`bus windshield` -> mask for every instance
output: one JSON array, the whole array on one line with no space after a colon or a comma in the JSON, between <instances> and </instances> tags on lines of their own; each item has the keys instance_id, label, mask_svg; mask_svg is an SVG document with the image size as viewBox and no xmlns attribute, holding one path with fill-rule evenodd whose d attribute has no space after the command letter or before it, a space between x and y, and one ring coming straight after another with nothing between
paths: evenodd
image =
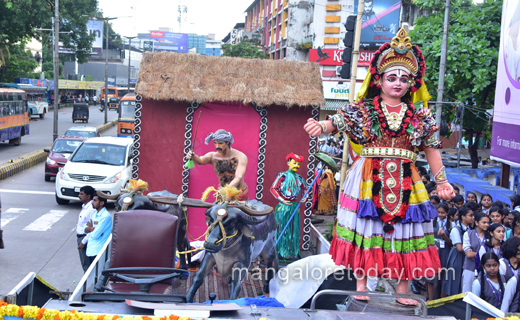
<instances>
[{"instance_id":1,"label":"bus windshield","mask_svg":"<svg viewBox=\"0 0 520 320\"><path fill-rule=\"evenodd\" d=\"M134 119L135 115L135 106L136 102L134 101L122 101L121 104L121 109L120 118Z\"/></svg>"},{"instance_id":2,"label":"bus windshield","mask_svg":"<svg viewBox=\"0 0 520 320\"><path fill-rule=\"evenodd\" d=\"M120 97L120 98L125 96L128 92L128 90L118 89L118 97Z\"/></svg>"}]
</instances>

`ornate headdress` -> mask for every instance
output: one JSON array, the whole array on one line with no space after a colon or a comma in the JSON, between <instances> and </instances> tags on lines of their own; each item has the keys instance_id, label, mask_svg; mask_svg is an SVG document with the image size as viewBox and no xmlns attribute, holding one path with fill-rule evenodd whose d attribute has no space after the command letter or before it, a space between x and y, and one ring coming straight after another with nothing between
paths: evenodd
<instances>
[{"instance_id":1,"label":"ornate headdress","mask_svg":"<svg viewBox=\"0 0 520 320\"><path fill-rule=\"evenodd\" d=\"M405 29L401 28L397 33L390 43L386 43L379 48L375 53L370 63L369 71L357 96L357 101L367 96L370 87L374 87L381 88L380 83L383 73L394 70L403 70L410 74L410 90L412 98L412 103L422 100L425 104L431 98L423 81L423 77L426 69L424 56L418 46L411 43L411 39Z\"/></svg>"}]
</instances>

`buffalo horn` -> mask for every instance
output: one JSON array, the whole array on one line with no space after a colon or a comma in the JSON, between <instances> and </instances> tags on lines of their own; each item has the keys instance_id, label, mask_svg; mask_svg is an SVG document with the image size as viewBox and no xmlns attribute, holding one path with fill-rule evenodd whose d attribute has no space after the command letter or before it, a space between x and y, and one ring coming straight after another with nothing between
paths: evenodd
<instances>
[{"instance_id":1,"label":"buffalo horn","mask_svg":"<svg viewBox=\"0 0 520 320\"><path fill-rule=\"evenodd\" d=\"M240 204L236 205L230 205L230 207L236 208L251 216L265 216L273 212L274 210L271 206L267 206L267 208L263 210L255 210L254 208L247 206L243 204Z\"/></svg>"},{"instance_id":2,"label":"buffalo horn","mask_svg":"<svg viewBox=\"0 0 520 320\"><path fill-rule=\"evenodd\" d=\"M114 195L110 195L106 194L99 190L96 191L96 192L98 196L99 196L106 199L111 200L117 200L122 193L119 193Z\"/></svg>"},{"instance_id":3,"label":"buffalo horn","mask_svg":"<svg viewBox=\"0 0 520 320\"><path fill-rule=\"evenodd\" d=\"M205 208L209 208L213 206L214 206L214 204L206 202L203 201L198 199L184 198L182 202L182 206L192 207ZM178 197L154 197L148 196L149 199L153 202L172 205L178 205L177 198Z\"/></svg>"},{"instance_id":4,"label":"buffalo horn","mask_svg":"<svg viewBox=\"0 0 520 320\"><path fill-rule=\"evenodd\" d=\"M256 225L261 223L265 221L267 217L264 215L263 217L255 218L253 218L255 217L250 215L245 213L246 212L242 212L238 211L236 217L237 215L238 220L239 220L243 223L250 225Z\"/></svg>"}]
</instances>

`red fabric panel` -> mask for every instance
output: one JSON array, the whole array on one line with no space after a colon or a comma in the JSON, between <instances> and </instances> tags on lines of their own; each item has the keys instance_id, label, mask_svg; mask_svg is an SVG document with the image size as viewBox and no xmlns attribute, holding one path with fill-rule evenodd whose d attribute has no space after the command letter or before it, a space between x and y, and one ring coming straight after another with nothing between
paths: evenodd
<instances>
[{"instance_id":1,"label":"red fabric panel","mask_svg":"<svg viewBox=\"0 0 520 320\"><path fill-rule=\"evenodd\" d=\"M245 105L241 103L232 103L215 102L204 104L196 110L193 118L194 128L200 113L202 110L194 151L197 155L201 156L209 152L216 151L212 140L207 146L204 141L208 134L223 129L233 134L234 142L231 147L244 153L248 158L248 163L245 177L245 181L249 189L249 199L255 199L258 161L258 155L260 124L260 115L249 105ZM212 165L209 164L204 166L197 166L190 170L190 182L189 186L188 197L193 198L200 199L205 189L211 186L218 187L219 182ZM191 236L198 237L206 231L207 227L205 221L205 209L188 208L189 229ZM212 202L214 198L208 198L207 202Z\"/></svg>"},{"instance_id":2,"label":"red fabric panel","mask_svg":"<svg viewBox=\"0 0 520 320\"><path fill-rule=\"evenodd\" d=\"M141 117L141 137L139 163L139 178L149 183L149 191L156 191L167 190L178 195L182 192L182 172L185 128L186 124L187 103L182 102L158 101L147 99L143 99L142 103L143 105Z\"/></svg>"}]
</instances>

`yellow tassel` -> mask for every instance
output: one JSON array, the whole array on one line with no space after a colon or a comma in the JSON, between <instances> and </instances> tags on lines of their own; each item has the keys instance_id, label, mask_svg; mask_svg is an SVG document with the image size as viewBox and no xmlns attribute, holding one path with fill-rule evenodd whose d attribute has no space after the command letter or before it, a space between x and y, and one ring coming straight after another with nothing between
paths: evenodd
<instances>
[{"instance_id":1,"label":"yellow tassel","mask_svg":"<svg viewBox=\"0 0 520 320\"><path fill-rule=\"evenodd\" d=\"M219 191L212 186L211 186L207 188L205 188L207 189L203 192L201 200L204 201L206 200L211 192L217 192Z\"/></svg>"},{"instance_id":2,"label":"yellow tassel","mask_svg":"<svg viewBox=\"0 0 520 320\"><path fill-rule=\"evenodd\" d=\"M131 187L131 191L136 192L146 190L148 190L148 183L140 179L138 180L130 179L130 181L129 182Z\"/></svg>"},{"instance_id":3,"label":"yellow tassel","mask_svg":"<svg viewBox=\"0 0 520 320\"><path fill-rule=\"evenodd\" d=\"M219 192L222 196L231 198L233 200L237 200L234 198L242 192L242 190L240 190L235 187L228 185L227 185L223 188L219 188Z\"/></svg>"}]
</instances>

